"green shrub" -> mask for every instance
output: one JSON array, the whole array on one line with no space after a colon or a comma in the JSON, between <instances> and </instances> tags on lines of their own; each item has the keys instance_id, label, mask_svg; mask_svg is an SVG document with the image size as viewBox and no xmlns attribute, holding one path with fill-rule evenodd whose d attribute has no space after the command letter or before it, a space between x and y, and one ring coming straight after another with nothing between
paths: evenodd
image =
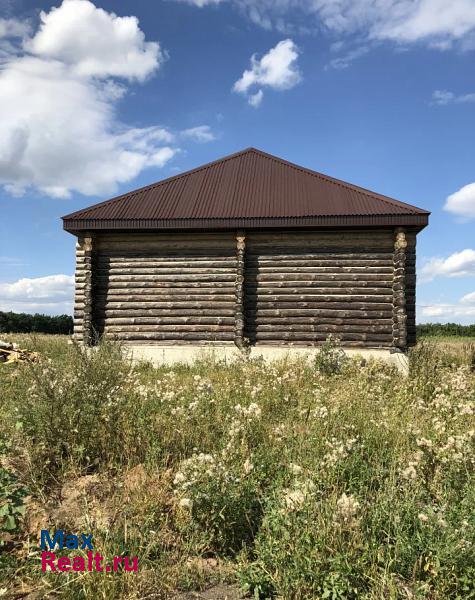
<instances>
[{"instance_id":1,"label":"green shrub","mask_svg":"<svg viewBox=\"0 0 475 600\"><path fill-rule=\"evenodd\" d=\"M21 521L25 513L25 505L24 500L28 493L27 488L19 482L18 477L12 472L0 465L0 533L15 534L20 530ZM3 458L5 450L9 445L0 439L0 458ZM0 551L5 541L0 538Z\"/></svg>"},{"instance_id":2,"label":"green shrub","mask_svg":"<svg viewBox=\"0 0 475 600\"><path fill-rule=\"evenodd\" d=\"M341 346L339 339L334 337L330 334L322 345L315 357L314 363L315 369L324 374L329 375L341 373L348 360L346 355Z\"/></svg>"},{"instance_id":3,"label":"green shrub","mask_svg":"<svg viewBox=\"0 0 475 600\"><path fill-rule=\"evenodd\" d=\"M137 381L129 363L122 359L120 349L114 345L105 343L92 350L76 345L68 346L60 360L51 361L43 359L39 362L22 366L15 395L10 408L15 420L15 425L25 440L24 449L29 452L34 471L38 474L38 482L47 482L65 468L75 468L84 471L141 460L142 438L137 400Z\"/></svg>"}]
</instances>

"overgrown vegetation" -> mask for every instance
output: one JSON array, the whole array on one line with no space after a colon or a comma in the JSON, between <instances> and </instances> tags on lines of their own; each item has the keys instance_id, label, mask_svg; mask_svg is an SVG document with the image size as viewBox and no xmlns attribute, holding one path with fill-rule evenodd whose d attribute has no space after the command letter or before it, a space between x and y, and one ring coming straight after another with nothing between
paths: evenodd
<instances>
[{"instance_id":1,"label":"overgrown vegetation","mask_svg":"<svg viewBox=\"0 0 475 600\"><path fill-rule=\"evenodd\" d=\"M21 496L19 517L12 532L2 587L18 593L26 589L45 596L73 598L173 598L177 589L200 589L218 581L236 581L255 598L316 599L475 599L475 380L469 351L454 351L426 341L412 353L410 375L406 378L389 366L372 361L342 360L338 349L329 343L317 363L294 360L267 364L246 358L229 365L206 358L193 366L153 368L145 363L134 367L121 358L118 347L104 343L91 353L58 338L38 336L21 340L21 344L42 353L41 363L0 368L1 426L11 443L2 447L4 472L8 472L7 495L0 493L1 506L17 504L17 490L29 490L30 497ZM129 554L139 556L139 573L42 574L39 569L38 530L62 528L70 532L93 532L95 547L105 556Z\"/></svg>"},{"instance_id":2,"label":"overgrown vegetation","mask_svg":"<svg viewBox=\"0 0 475 600\"><path fill-rule=\"evenodd\" d=\"M52 334L71 334L73 330L73 320L71 316L65 315L52 316L41 314L34 314L7 312L0 311L0 333L29 333L34 332Z\"/></svg>"}]
</instances>

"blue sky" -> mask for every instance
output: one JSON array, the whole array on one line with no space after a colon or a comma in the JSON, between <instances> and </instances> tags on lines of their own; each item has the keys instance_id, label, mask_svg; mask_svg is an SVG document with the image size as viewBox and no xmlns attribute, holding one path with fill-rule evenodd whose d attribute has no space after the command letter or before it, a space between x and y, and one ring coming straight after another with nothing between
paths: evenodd
<instances>
[{"instance_id":1,"label":"blue sky","mask_svg":"<svg viewBox=\"0 0 475 600\"><path fill-rule=\"evenodd\" d=\"M418 321L475 322L475 3L471 0L344 0L217 0L111 2L78 0L51 3L7 0L0 7L0 310L37 311L53 314L70 311L75 238L62 231L60 216L127 190L144 185L249 146L253 146L311 168L431 210L430 226L418 236Z\"/></svg>"}]
</instances>

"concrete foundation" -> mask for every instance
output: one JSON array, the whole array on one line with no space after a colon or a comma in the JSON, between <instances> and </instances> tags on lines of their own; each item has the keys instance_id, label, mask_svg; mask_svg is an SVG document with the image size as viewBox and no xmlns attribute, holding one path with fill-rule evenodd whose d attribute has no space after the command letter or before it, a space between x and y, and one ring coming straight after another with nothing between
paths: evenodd
<instances>
[{"instance_id":1,"label":"concrete foundation","mask_svg":"<svg viewBox=\"0 0 475 600\"><path fill-rule=\"evenodd\" d=\"M156 366L161 365L170 365L182 363L191 364L198 359L207 358L229 362L242 359L244 354L233 346L209 346L197 345L177 346L139 345L133 346L125 346L126 353L135 361L147 361ZM261 358L266 361L281 360L287 358L303 357L312 360L319 351L319 347L259 346L252 346L244 355L254 358ZM366 359L373 359L382 360L397 367L403 373L408 374L408 359L406 354L383 348L342 348L349 357L357 356Z\"/></svg>"}]
</instances>

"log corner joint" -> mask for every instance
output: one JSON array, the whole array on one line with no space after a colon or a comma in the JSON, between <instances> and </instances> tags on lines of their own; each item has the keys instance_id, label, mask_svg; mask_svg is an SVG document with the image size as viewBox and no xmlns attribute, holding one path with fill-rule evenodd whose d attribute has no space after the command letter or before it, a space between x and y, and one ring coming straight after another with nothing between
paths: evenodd
<instances>
[{"instance_id":1,"label":"log corner joint","mask_svg":"<svg viewBox=\"0 0 475 600\"><path fill-rule=\"evenodd\" d=\"M395 231L393 261L394 272L393 279L393 328L393 347L403 351L407 350L407 324L406 301L406 287L405 283L406 275L406 253L407 243L406 234L404 228L397 227Z\"/></svg>"},{"instance_id":2,"label":"log corner joint","mask_svg":"<svg viewBox=\"0 0 475 600\"><path fill-rule=\"evenodd\" d=\"M234 344L240 349L244 348L244 285L246 237L244 231L238 230L236 233L236 268L235 291L235 321Z\"/></svg>"},{"instance_id":3,"label":"log corner joint","mask_svg":"<svg viewBox=\"0 0 475 600\"><path fill-rule=\"evenodd\" d=\"M83 345L90 346L93 342L93 330L92 307L93 303L92 284L92 269L93 237L91 233L86 233L78 239L77 248L79 251L77 261L78 264L82 264L83 270L83 304L82 331Z\"/></svg>"}]
</instances>

